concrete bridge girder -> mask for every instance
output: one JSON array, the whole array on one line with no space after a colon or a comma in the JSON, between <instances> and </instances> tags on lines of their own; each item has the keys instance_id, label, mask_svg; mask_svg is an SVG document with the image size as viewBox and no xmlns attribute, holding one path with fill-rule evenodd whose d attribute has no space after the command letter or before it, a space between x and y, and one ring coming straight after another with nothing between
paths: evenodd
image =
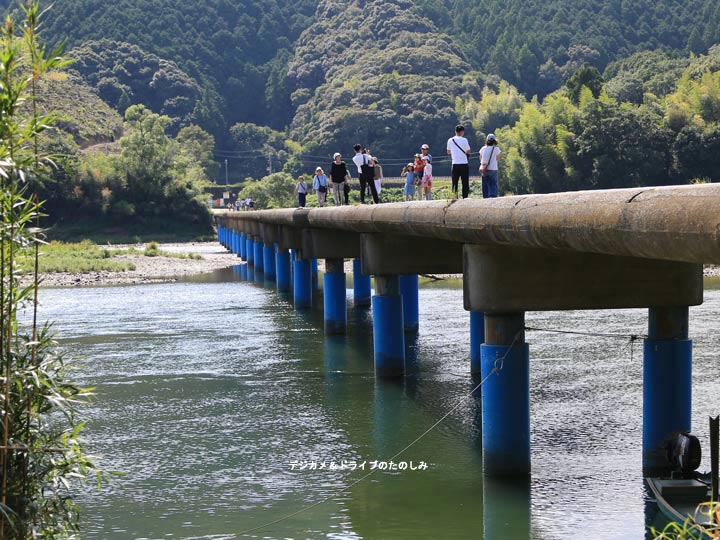
<instances>
[{"instance_id":1,"label":"concrete bridge girder","mask_svg":"<svg viewBox=\"0 0 720 540\"><path fill-rule=\"evenodd\" d=\"M636 308L700 305L703 300L703 276L700 264L564 251L493 245L466 245L463 252L464 270L464 292L465 310L496 313L589 309Z\"/></svg>"},{"instance_id":2,"label":"concrete bridge girder","mask_svg":"<svg viewBox=\"0 0 720 540\"><path fill-rule=\"evenodd\" d=\"M361 234L362 272L369 275L437 274L458 274L462 272L462 245L444 240L414 236L404 236L393 234Z\"/></svg>"},{"instance_id":3,"label":"concrete bridge girder","mask_svg":"<svg viewBox=\"0 0 720 540\"><path fill-rule=\"evenodd\" d=\"M361 256L360 238L360 234L341 230L317 229L306 228L302 230L302 251L306 257L314 259L353 259Z\"/></svg>"}]
</instances>

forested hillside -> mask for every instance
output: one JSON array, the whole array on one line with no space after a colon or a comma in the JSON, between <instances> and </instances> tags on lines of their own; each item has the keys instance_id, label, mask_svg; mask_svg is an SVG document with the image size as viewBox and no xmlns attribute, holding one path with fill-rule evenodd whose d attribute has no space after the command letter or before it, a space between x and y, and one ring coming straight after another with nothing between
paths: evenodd
<instances>
[{"instance_id":1,"label":"forested hillside","mask_svg":"<svg viewBox=\"0 0 720 540\"><path fill-rule=\"evenodd\" d=\"M699 178L715 180L714 161L701 155L713 149L719 118L714 114L716 73L720 71L720 54L711 47L720 41L720 4L715 0L609 0L347 0L187 1L181 4L151 0L56 0L44 27L44 38L51 42L67 38L69 55L76 60L68 77L89 88L121 115L133 104L163 116L162 127L171 139L185 130L201 141L205 174L220 180L218 162L227 164L231 183L280 171L295 175L328 162L334 150L349 154L352 143L363 142L390 165L389 174L425 141L437 157L443 158L445 141L457 122L466 123L474 148L489 130L501 134L507 151L502 170L507 191L518 192L690 181ZM693 165L675 147L688 142L698 157ZM106 185L110 176L79 166L98 185ZM608 171L621 161L629 172L609 181ZM101 203L121 215L122 206ZM441 158L435 172L447 173ZM213 139L214 162L206 145Z\"/></svg>"}]
</instances>

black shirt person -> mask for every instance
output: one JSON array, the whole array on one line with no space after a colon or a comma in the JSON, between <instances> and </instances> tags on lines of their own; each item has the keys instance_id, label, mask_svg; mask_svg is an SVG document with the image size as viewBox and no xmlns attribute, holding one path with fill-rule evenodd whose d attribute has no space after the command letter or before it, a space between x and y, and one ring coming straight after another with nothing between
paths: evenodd
<instances>
[{"instance_id":1,"label":"black shirt person","mask_svg":"<svg viewBox=\"0 0 720 540\"><path fill-rule=\"evenodd\" d=\"M353 161L357 167L360 181L360 190L361 204L364 204L366 188L369 185L373 201L377 204L379 203L379 197L376 190L374 180L374 165L371 156L362 152L362 146L359 144L354 145L355 156L353 157Z\"/></svg>"}]
</instances>

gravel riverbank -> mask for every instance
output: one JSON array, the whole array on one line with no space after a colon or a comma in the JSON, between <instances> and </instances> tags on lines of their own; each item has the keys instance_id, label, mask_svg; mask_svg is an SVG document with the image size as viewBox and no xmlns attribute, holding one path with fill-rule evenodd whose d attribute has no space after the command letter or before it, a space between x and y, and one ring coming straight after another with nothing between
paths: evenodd
<instances>
[{"instance_id":1,"label":"gravel riverbank","mask_svg":"<svg viewBox=\"0 0 720 540\"><path fill-rule=\"evenodd\" d=\"M135 270L116 272L107 271L68 273L67 272L41 274L42 286L54 287L94 286L172 282L182 277L206 273L239 264L240 260L236 255L229 252L216 242L199 242L195 243L160 244L159 251L200 255L201 259L180 258L163 256L149 257L142 254L146 244L112 246L117 249L126 249L133 246L140 252L116 256L112 260L127 261L135 265Z\"/></svg>"},{"instance_id":2,"label":"gravel riverbank","mask_svg":"<svg viewBox=\"0 0 720 540\"><path fill-rule=\"evenodd\" d=\"M201 255L201 259L180 258L159 256L155 257L148 257L141 254L146 244L112 246L118 249L136 248L140 253L116 256L113 260L121 260L130 262L135 266L135 270L116 272L105 271L73 273L47 273L42 275L42 286L51 287L94 286L171 282L183 277L205 273L239 264L240 260L236 255L229 252L216 242L160 244L159 250L169 252ZM707 277L720 277L720 266L706 266L703 273ZM345 273L352 274L352 261L345 261ZM462 275L444 275L435 277L443 279L462 278ZM324 272L324 260L319 260L319 269Z\"/></svg>"}]
</instances>

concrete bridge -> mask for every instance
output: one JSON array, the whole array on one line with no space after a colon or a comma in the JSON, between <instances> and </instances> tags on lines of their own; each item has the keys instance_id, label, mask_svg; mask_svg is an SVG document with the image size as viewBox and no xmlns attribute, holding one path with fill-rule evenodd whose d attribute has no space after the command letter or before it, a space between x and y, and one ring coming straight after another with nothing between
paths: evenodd
<instances>
[{"instance_id":1,"label":"concrete bridge","mask_svg":"<svg viewBox=\"0 0 720 540\"><path fill-rule=\"evenodd\" d=\"M404 333L418 331L418 274L463 273L465 307L470 313L471 373L482 381L483 468L491 476L524 476L530 473L529 347L525 340L525 311L649 308L648 331L644 346L643 463L646 471L661 472L667 469L664 445L671 433L691 430L692 341L688 339L688 307L703 303L702 264L720 264L720 185L706 185L577 192L480 200L436 201L303 209L288 209L218 214L218 240L283 292L292 293L296 309L310 308L317 259L326 259L323 292L325 333L345 333L347 321L345 259L354 259L354 306L372 305L375 371L378 377L403 377L405 362ZM375 277L375 295L371 298L371 275Z\"/></svg>"}]
</instances>

